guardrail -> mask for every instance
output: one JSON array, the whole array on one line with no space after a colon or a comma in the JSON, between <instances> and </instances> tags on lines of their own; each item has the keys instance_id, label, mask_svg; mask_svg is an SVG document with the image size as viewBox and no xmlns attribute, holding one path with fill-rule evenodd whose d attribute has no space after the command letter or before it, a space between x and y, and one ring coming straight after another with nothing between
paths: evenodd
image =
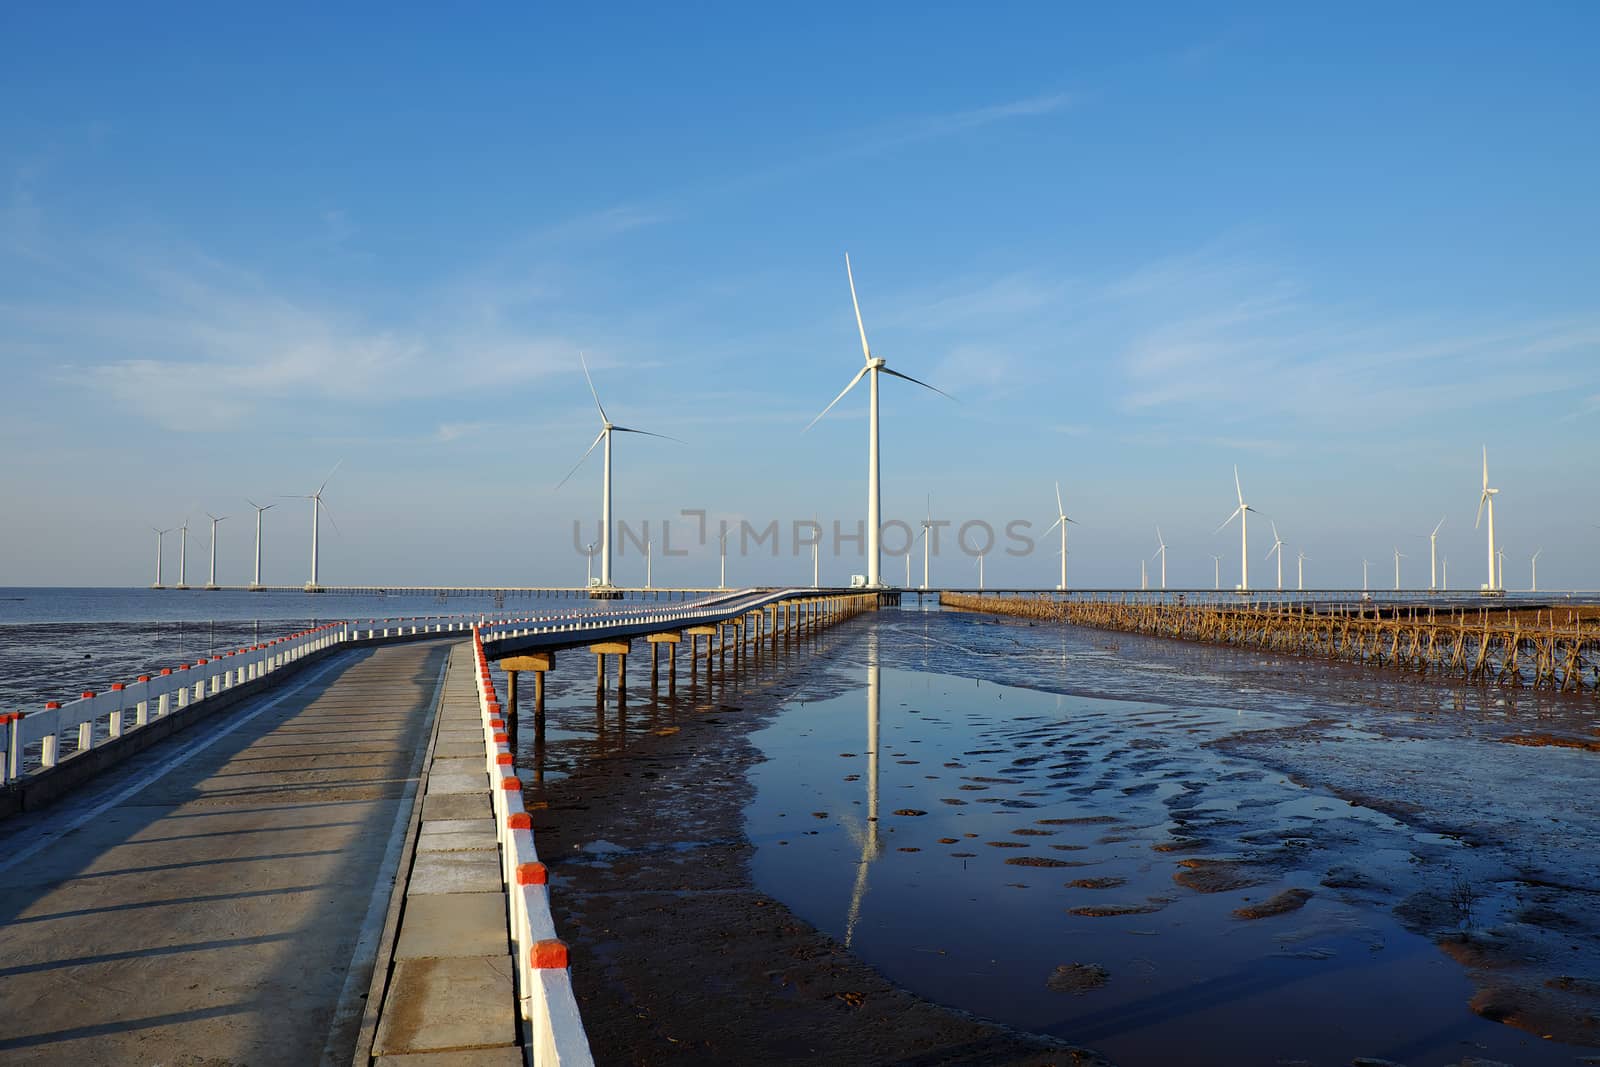
<instances>
[{"instance_id":1,"label":"guardrail","mask_svg":"<svg viewBox=\"0 0 1600 1067\"><path fill-rule=\"evenodd\" d=\"M592 1067L593 1059L570 980L567 945L557 937L549 905L547 868L539 861L533 838L531 819L523 804L521 779L514 772L514 758L484 649L481 628L473 628L477 683L503 881L507 891L518 1007L527 1052L534 1067Z\"/></svg>"},{"instance_id":2,"label":"guardrail","mask_svg":"<svg viewBox=\"0 0 1600 1067\"><path fill-rule=\"evenodd\" d=\"M177 712L284 669L307 656L335 646L373 640L467 632L475 625L473 617L368 620L367 625L339 621L145 675L130 683L116 683L104 692L85 691L77 701L47 702L41 711L0 713L0 786L12 785L31 775L51 770L65 761L160 721Z\"/></svg>"}]
</instances>

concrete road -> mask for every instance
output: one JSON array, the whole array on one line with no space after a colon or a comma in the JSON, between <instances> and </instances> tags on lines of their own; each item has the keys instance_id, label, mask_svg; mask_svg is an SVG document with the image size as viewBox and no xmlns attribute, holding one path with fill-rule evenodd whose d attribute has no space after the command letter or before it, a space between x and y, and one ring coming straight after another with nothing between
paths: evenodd
<instances>
[{"instance_id":1,"label":"concrete road","mask_svg":"<svg viewBox=\"0 0 1600 1067\"><path fill-rule=\"evenodd\" d=\"M371 976L372 960L449 645L432 642L342 652L254 700L153 748L51 808L0 823L0 1064L303 1065L349 1062Z\"/></svg>"}]
</instances>

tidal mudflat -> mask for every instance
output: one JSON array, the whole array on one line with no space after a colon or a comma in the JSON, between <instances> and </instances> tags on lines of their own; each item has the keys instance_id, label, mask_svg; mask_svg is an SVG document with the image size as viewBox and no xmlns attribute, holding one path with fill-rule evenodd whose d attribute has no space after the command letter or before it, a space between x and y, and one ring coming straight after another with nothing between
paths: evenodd
<instances>
[{"instance_id":1,"label":"tidal mudflat","mask_svg":"<svg viewBox=\"0 0 1600 1067\"><path fill-rule=\"evenodd\" d=\"M540 842L569 891L558 896L596 1028L642 1063L656 1044L725 1063L772 1052L771 1035L810 1033L835 1062L1085 1062L1095 1051L1118 1063L1346 1063L1365 1055L1418 1066L1482 1061L1568 1065L1595 1054L1600 932L1594 871L1600 864L1594 706L1565 697L1444 686L1390 674L979 616L883 611L839 629L808 655L769 658L743 678L667 701L640 699L599 738L576 695L551 721L570 728L549 746ZM1035 1047L1022 1032L1062 1042Z\"/></svg>"}]
</instances>

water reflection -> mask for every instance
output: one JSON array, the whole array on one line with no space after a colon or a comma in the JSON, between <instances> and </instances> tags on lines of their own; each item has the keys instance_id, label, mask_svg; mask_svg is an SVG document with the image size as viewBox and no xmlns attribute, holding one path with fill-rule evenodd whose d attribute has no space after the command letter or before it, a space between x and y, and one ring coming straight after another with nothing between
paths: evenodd
<instances>
[{"instance_id":1,"label":"water reflection","mask_svg":"<svg viewBox=\"0 0 1600 1067\"><path fill-rule=\"evenodd\" d=\"M879 636L875 629L866 635L867 782L868 786L867 820L864 828L858 831L852 829L852 836L861 850L845 925L844 942L847 948L852 944L867 886L870 864L880 855L879 824L879 746L881 691L881 676L879 658Z\"/></svg>"}]
</instances>

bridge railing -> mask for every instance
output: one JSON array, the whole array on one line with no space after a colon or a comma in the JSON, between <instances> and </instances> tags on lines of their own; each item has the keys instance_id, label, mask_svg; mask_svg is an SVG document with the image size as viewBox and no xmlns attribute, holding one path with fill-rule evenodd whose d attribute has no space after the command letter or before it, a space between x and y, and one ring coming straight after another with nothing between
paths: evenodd
<instances>
[{"instance_id":1,"label":"bridge railing","mask_svg":"<svg viewBox=\"0 0 1600 1067\"><path fill-rule=\"evenodd\" d=\"M189 707L271 675L310 655L338 645L363 640L468 632L482 616L368 620L367 624L336 622L139 676L134 682L113 684L103 692L85 691L76 701L49 701L41 711L0 713L0 787L54 768L64 760L109 743Z\"/></svg>"},{"instance_id":2,"label":"bridge railing","mask_svg":"<svg viewBox=\"0 0 1600 1067\"><path fill-rule=\"evenodd\" d=\"M571 983L567 945L557 936L549 904L547 870L537 857L530 816L523 804L521 779L516 775L510 740L485 653L481 630L475 627L473 634L476 674L503 881L507 891L519 1013L533 1067L591 1067L594 1063Z\"/></svg>"}]
</instances>

